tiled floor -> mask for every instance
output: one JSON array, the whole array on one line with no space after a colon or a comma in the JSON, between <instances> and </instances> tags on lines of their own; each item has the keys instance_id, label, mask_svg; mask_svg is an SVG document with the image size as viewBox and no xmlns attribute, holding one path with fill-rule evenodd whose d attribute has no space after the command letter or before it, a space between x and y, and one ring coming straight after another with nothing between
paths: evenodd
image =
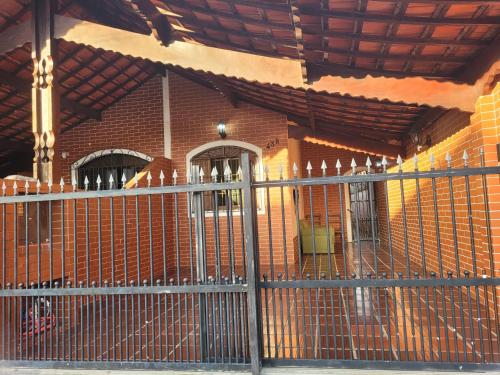
<instances>
[{"instance_id":1,"label":"tiled floor","mask_svg":"<svg viewBox=\"0 0 500 375\"><path fill-rule=\"evenodd\" d=\"M491 303L487 307L484 298L477 301L474 296L474 287L464 288L411 288L393 288L291 289L265 290L263 294L263 307L264 347L266 356L273 358L298 358L347 359L443 362L455 361L468 362L499 362L500 358L496 324ZM296 277L311 278L315 275L336 278L336 271L340 276L356 274L358 279L360 274L365 278L376 273L380 276L384 271L390 278L391 266L389 254L378 246L374 249L372 242L362 242L358 245L349 245L346 259L339 253L330 256L323 254L302 256L302 272L296 269ZM407 268L400 257L393 258L392 272L407 274ZM412 263L410 272L422 273L421 266Z\"/></svg>"},{"instance_id":2,"label":"tiled floor","mask_svg":"<svg viewBox=\"0 0 500 375\"><path fill-rule=\"evenodd\" d=\"M265 358L372 360L447 362L500 362L499 346L492 306L487 309L484 300L477 301L470 296L470 290L453 288L429 288L364 288L262 289L262 313L263 349ZM200 358L200 295L161 295L108 297L74 297L52 302L58 325L39 336L19 341L20 336L13 320L3 320L10 335L6 339L5 358L106 361L190 361ZM248 362L248 338L254 332L248 332L244 294L221 294L207 293L207 326L208 360L212 362ZM324 254L314 257L310 255L301 257L302 269L280 270L282 279L314 277L336 278L355 273L366 278L371 274L391 271L391 259L383 249L377 247L375 252L371 242L364 242L357 246L348 246L345 259L339 251L330 257ZM392 257L394 272L406 272L406 266L398 256ZM277 269L272 273L267 270L269 279L278 279ZM411 263L411 272L419 270L419 266Z\"/></svg>"}]
</instances>

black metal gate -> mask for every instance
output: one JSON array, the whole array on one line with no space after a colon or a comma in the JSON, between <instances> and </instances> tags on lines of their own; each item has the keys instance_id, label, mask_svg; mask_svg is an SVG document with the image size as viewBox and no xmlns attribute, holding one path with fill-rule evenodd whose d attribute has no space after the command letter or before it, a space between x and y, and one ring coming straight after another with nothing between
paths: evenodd
<instances>
[{"instance_id":1,"label":"black metal gate","mask_svg":"<svg viewBox=\"0 0 500 375\"><path fill-rule=\"evenodd\" d=\"M218 171L226 176L223 182L203 182L203 172L193 169L190 185L176 185L177 173L167 185L165 175L137 177L133 188L115 190L115 180L96 181L98 191L77 191L77 186L49 186L46 192L34 183L23 186L4 182L0 199L1 274L0 339L2 365L19 365L39 367L247 369L258 375L261 365L296 365L349 367L497 369L500 362L498 296L500 281L496 274L487 186L498 183L499 167L464 167L422 171L393 171L369 169L366 175L342 175L339 166L336 176L327 176L323 167L322 176L301 178L252 180L249 156L243 153L239 181L231 181L235 171ZM345 195L351 184L368 184L369 235L367 240L349 244L346 237ZM312 252L304 254L302 247L311 246ZM99 189L106 182L110 190Z\"/></svg>"},{"instance_id":2,"label":"black metal gate","mask_svg":"<svg viewBox=\"0 0 500 375\"><path fill-rule=\"evenodd\" d=\"M386 170L387 160L382 160L380 170L371 169L371 161L367 162L367 173L344 175L339 167L336 176L326 176L326 165L322 165L321 177L313 177L309 167L307 178L256 182L254 186L265 191L269 227L265 246L259 245L260 286L262 307L262 351L264 364L271 365L436 369L498 369L500 360L498 298L500 280L495 274L495 265L487 187L499 184L499 167L485 168L482 155L479 168L469 167L466 153L463 168L451 169L450 157L445 158L449 168L436 171L432 160L428 171L420 171L415 162L415 168L404 173L402 160L390 173ZM367 217L364 241L348 242L345 209L345 194L354 193L354 202L359 201L361 189L366 207L352 210L354 231L359 231L363 216ZM302 246L310 242L311 231L313 252L303 253ZM298 202L300 188L303 201L290 206L288 202ZM339 223L333 225L336 215L340 215ZM290 242L290 230L297 240Z\"/></svg>"},{"instance_id":3,"label":"black metal gate","mask_svg":"<svg viewBox=\"0 0 500 375\"><path fill-rule=\"evenodd\" d=\"M177 171L171 178L164 175L135 177L135 186L129 189L116 189L115 177L103 182L97 175L96 191L78 191L76 181L68 188L63 182L41 193L39 184L4 182L0 204L1 225L0 356L6 366L118 368L166 368L241 369L259 368L257 332L250 176L248 156L242 170L247 182L224 180L217 182L203 182L203 173L193 168L192 184L176 185ZM219 202L221 193L234 198ZM204 207L206 201L212 201L210 211ZM166 178L173 183L164 185Z\"/></svg>"}]
</instances>

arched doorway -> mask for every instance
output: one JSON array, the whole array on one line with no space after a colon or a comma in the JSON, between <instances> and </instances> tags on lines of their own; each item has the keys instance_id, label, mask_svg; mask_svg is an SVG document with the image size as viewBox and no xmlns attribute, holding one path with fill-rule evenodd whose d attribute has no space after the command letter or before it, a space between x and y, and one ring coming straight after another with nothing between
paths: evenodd
<instances>
[{"instance_id":1,"label":"arched doorway","mask_svg":"<svg viewBox=\"0 0 500 375\"><path fill-rule=\"evenodd\" d=\"M352 183L345 185L345 196L347 231L348 242L352 242L378 240L379 236L375 186L373 182L360 182L358 183ZM358 167L355 172L358 176L367 174L366 168L362 167ZM346 175L351 175L353 172L347 172Z\"/></svg>"}]
</instances>

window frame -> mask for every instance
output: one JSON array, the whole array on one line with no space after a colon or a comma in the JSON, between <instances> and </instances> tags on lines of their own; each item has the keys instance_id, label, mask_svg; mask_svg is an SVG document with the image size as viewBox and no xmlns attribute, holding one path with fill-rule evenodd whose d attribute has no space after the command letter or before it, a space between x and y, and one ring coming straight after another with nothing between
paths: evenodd
<instances>
[{"instance_id":1,"label":"window frame","mask_svg":"<svg viewBox=\"0 0 500 375\"><path fill-rule=\"evenodd\" d=\"M252 144L240 141L228 140L218 140L220 141L210 142L200 146L190 151L186 156L186 167L188 171L194 166L193 159L206 152L214 150L220 147L234 147L250 153L254 155L254 162L255 174L258 180L263 180L264 171L262 163L262 149ZM265 214L265 209L266 205L264 195L264 189L257 189L256 193L257 199L257 214L260 215ZM219 206L218 213L219 217L224 217L228 215L228 213L225 206ZM231 216L241 216L240 204L236 207L232 207ZM204 211L205 217L213 217L215 213L213 209ZM210 171L205 171L205 175L209 178L205 179L205 183L211 182ZM219 175L223 179L223 171L218 171ZM194 213L193 210L189 216L194 217ZM239 161L241 166L241 155ZM232 171L234 176L235 172L236 171Z\"/></svg>"},{"instance_id":2,"label":"window frame","mask_svg":"<svg viewBox=\"0 0 500 375\"><path fill-rule=\"evenodd\" d=\"M77 185L80 186L79 181L79 169L91 162L102 157L110 155L123 155L132 156L144 160L146 164L152 162L153 158L145 154L140 152L127 149L120 148L118 149L109 149L99 150L86 155L75 162L71 166L71 177L72 181L76 181ZM108 183L107 179L102 176L103 182L101 186L102 190L108 187ZM118 176L118 179L115 179L115 188L122 177Z\"/></svg>"}]
</instances>

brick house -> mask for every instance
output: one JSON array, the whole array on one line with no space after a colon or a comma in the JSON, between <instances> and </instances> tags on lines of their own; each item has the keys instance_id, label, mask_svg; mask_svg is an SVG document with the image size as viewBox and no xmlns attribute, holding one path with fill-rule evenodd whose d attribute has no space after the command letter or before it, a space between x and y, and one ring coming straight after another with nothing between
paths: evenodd
<instances>
[{"instance_id":1,"label":"brick house","mask_svg":"<svg viewBox=\"0 0 500 375\"><path fill-rule=\"evenodd\" d=\"M1 223L2 359L8 363L36 366L41 360L85 366L86 361L157 367L185 365L219 368L251 367L255 374L262 364L287 365L497 368L500 361L499 333L500 195L498 164L500 86L498 82L498 34L500 3L495 1L348 1L344 4L299 2L139 0L117 1L34 1L6 0L2 5L0 58L0 175L2 179Z\"/></svg>"}]
</instances>

